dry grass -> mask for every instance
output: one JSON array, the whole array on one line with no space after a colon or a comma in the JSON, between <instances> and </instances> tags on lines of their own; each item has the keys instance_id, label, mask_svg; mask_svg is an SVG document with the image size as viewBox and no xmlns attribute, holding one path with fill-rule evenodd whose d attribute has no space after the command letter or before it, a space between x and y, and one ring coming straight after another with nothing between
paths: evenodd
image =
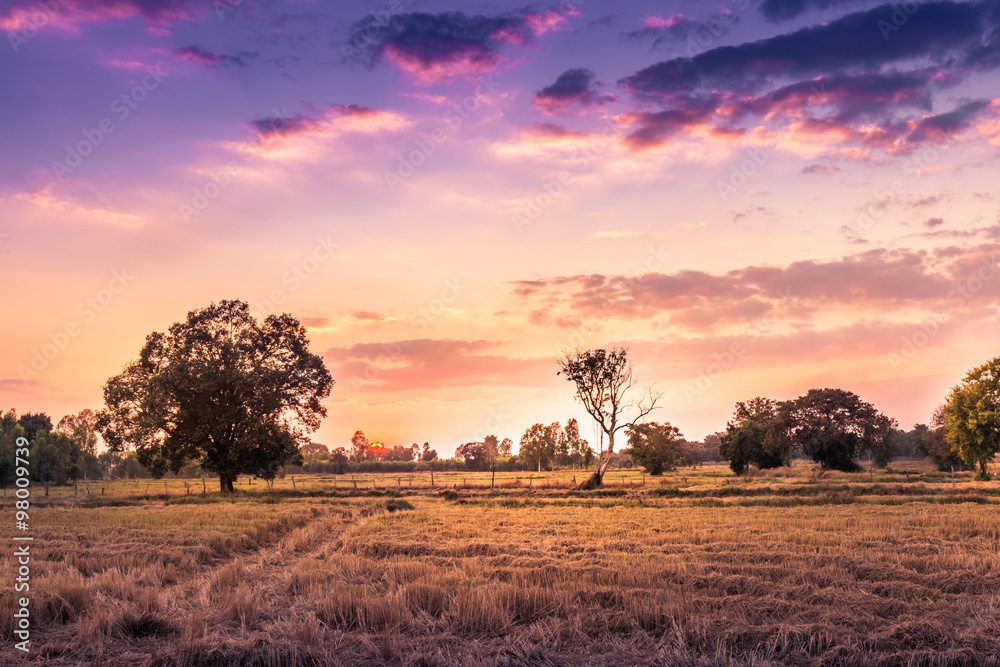
<instances>
[{"instance_id":1,"label":"dry grass","mask_svg":"<svg viewBox=\"0 0 1000 667\"><path fill-rule=\"evenodd\" d=\"M818 475L804 468L771 472L747 483L710 468L667 483L581 494L554 489L460 492L458 500L416 493L403 501L369 497L244 495L231 502L180 503L144 500L140 505L86 508L58 499L34 511L33 594L33 664L62 665L611 665L634 664L691 665L996 665L1000 650L1000 486L913 475L910 482L887 475ZM12 608L11 582L5 579L0 594L3 616ZM22 664L6 652L0 664ZM9 642L10 626L0 627Z\"/></svg>"}]
</instances>

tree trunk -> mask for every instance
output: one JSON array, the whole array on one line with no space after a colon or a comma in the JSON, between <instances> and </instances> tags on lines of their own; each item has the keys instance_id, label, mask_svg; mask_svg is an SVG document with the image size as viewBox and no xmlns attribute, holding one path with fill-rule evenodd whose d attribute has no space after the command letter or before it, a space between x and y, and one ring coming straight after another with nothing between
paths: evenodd
<instances>
[{"instance_id":1,"label":"tree trunk","mask_svg":"<svg viewBox=\"0 0 1000 667\"><path fill-rule=\"evenodd\" d=\"M221 475L220 473L220 488L221 492L226 493L231 493L235 492L234 483L234 478L229 476Z\"/></svg>"},{"instance_id":2,"label":"tree trunk","mask_svg":"<svg viewBox=\"0 0 1000 667\"><path fill-rule=\"evenodd\" d=\"M610 466L612 451L609 443L609 449L602 454L601 462L593 475L588 478L577 487L580 490L592 490L601 487L603 482L603 478Z\"/></svg>"}]
</instances>

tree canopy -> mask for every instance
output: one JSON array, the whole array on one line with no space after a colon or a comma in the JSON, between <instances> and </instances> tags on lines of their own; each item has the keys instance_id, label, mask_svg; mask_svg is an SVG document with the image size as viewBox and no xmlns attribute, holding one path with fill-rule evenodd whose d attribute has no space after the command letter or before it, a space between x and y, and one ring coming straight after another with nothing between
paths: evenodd
<instances>
[{"instance_id":1,"label":"tree canopy","mask_svg":"<svg viewBox=\"0 0 1000 667\"><path fill-rule=\"evenodd\" d=\"M978 464L980 479L990 479L987 466L1000 449L1000 356L969 371L963 381L951 390L943 410L943 421L946 438L952 449L969 465Z\"/></svg>"},{"instance_id":2,"label":"tree canopy","mask_svg":"<svg viewBox=\"0 0 1000 667\"><path fill-rule=\"evenodd\" d=\"M745 473L751 464L760 469L780 467L789 464L794 446L789 433L792 402L778 402L767 398L757 397L748 401L737 403L733 419L727 425L727 430L720 440L719 452L723 459L728 460L732 470L739 475Z\"/></svg>"},{"instance_id":3,"label":"tree canopy","mask_svg":"<svg viewBox=\"0 0 1000 667\"><path fill-rule=\"evenodd\" d=\"M677 465L687 460L684 447L685 441L678 428L666 423L662 424L651 422L641 424L629 425L626 430L629 447L623 453L629 455L635 463L645 468L651 475L658 476L664 472L676 469Z\"/></svg>"},{"instance_id":4,"label":"tree canopy","mask_svg":"<svg viewBox=\"0 0 1000 667\"><path fill-rule=\"evenodd\" d=\"M135 448L139 462L157 477L169 470L177 473L189 462L196 462L204 469L218 474L222 491L232 491L236 476L245 473L272 480L282 465L302 461L298 446L308 444L307 434L316 430L327 413L321 401L329 396L333 381L320 356L310 353L305 328L291 314L270 315L260 323L252 317L247 303L229 300L190 312L185 321L173 324L166 333L154 332L148 336L138 358L106 383L104 390L106 407L98 414L98 427L111 450Z\"/></svg>"},{"instance_id":5,"label":"tree canopy","mask_svg":"<svg viewBox=\"0 0 1000 667\"><path fill-rule=\"evenodd\" d=\"M896 421L878 412L871 404L861 400L855 393L839 389L811 389L805 395L795 400L790 411L790 425L793 440L802 447L803 452L825 468L850 472L860 469L857 460L861 452L870 451L881 457L892 451L891 441L896 437Z\"/></svg>"}]
</instances>

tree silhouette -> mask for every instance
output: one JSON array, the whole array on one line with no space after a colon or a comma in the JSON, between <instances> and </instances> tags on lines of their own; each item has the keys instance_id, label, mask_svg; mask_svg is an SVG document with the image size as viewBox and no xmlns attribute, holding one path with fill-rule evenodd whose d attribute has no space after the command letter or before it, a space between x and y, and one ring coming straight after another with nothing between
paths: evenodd
<instances>
[{"instance_id":1,"label":"tree silhouette","mask_svg":"<svg viewBox=\"0 0 1000 667\"><path fill-rule=\"evenodd\" d=\"M302 462L299 447L308 443L307 433L316 431L327 412L320 402L327 397L334 382L320 357L309 352L305 329L291 314L271 315L261 322L254 320L245 302L227 300L189 313L185 321L173 324L167 333L150 333L137 359L106 383L104 393L106 407L98 414L98 426L110 449L117 451L134 447L139 461L156 477L168 471L178 472L191 461L219 475L221 491L233 491L237 475L248 474L272 480L282 465Z\"/></svg>"},{"instance_id":2,"label":"tree silhouette","mask_svg":"<svg viewBox=\"0 0 1000 667\"><path fill-rule=\"evenodd\" d=\"M621 348L579 350L568 352L558 361L561 374L574 383L577 397L608 439L608 447L595 474L579 486L584 489L592 489L601 486L605 474L611 463L615 435L619 430L635 424L654 410L661 395L648 388L639 402L631 402L626 399L626 394L635 384L632 367L627 357L627 349ZM627 420L626 414L633 409L637 412L631 420Z\"/></svg>"}]
</instances>

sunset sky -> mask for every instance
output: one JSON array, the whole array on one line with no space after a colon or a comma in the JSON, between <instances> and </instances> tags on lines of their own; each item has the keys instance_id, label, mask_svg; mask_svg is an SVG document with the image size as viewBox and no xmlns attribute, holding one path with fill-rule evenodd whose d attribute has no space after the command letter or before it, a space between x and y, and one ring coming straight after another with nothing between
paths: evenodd
<instances>
[{"instance_id":1,"label":"sunset sky","mask_svg":"<svg viewBox=\"0 0 1000 667\"><path fill-rule=\"evenodd\" d=\"M488 432L517 441L528 425L579 418L583 435L594 441L591 423L556 370L555 357L565 347L628 346L638 381L666 392L653 419L673 423L691 440L724 428L736 401L761 395L784 400L826 385L852 390L906 426L924 421L966 370L998 355L1000 204L996 191L1000 142L1000 4L994 1L887 4L858 0L582 1L571 4L189 0L21 0L0 3L3 130L0 134L0 265L6 306L0 329L0 407L62 415L102 405L102 384L138 354L146 336L221 298L248 300L258 315L288 311L301 320L336 381L317 442L345 446L356 429L388 444L431 443L442 456Z\"/></svg>"}]
</instances>

